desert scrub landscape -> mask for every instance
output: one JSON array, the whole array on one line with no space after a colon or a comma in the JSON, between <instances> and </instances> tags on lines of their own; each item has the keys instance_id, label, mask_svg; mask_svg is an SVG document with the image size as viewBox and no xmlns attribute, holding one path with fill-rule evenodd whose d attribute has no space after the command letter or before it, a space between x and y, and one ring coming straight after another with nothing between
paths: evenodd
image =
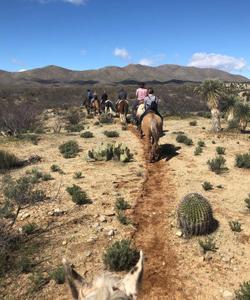
<instances>
[{"instance_id":1,"label":"desert scrub landscape","mask_svg":"<svg viewBox=\"0 0 250 300\"><path fill-rule=\"evenodd\" d=\"M69 115L74 118L68 110L57 109L44 111L41 116L42 133L37 134L38 141L35 145L28 139L21 139L10 137L0 137L1 149L16 156L12 158L14 168L8 172L14 182L23 179L35 194L38 198L31 197L34 201L23 204L11 231L13 235L13 242L8 255L0 259L4 272L1 272L1 294L4 299L69 299L68 289L64 283L65 279L61 263L62 257L66 257L89 282L105 269L118 270L126 270L131 266L130 261L138 257L138 250L142 249L146 258L143 286L139 299L234 299L234 293L244 281L249 281L250 255L249 251L250 237L250 213L248 203L250 181L248 159L250 144L249 134L225 130L215 134L210 132L211 119L195 116L187 118L167 117L164 121L165 136L161 138L161 160L153 165L145 161L143 140L140 140L133 124L124 129L116 118L112 124L105 116L88 118L81 112L81 118L75 122ZM184 237L177 223L177 211L180 201L189 193L198 193L208 200L212 209L214 219L218 222L216 230L207 236ZM121 242L125 250L132 253L122 268L119 255L110 255L120 246L114 242ZM1 201L5 209L1 209L1 214L7 224L11 222L7 215L11 212L6 201L6 193L2 190ZM223 164L216 161L212 170L209 161L223 156ZM76 123L73 131L68 129L71 123ZM36 156L41 158L34 161L27 159ZM7 174L1 174L1 179L5 181ZM19 160L28 162L19 166ZM127 250L130 241L133 250ZM222 127L226 128L226 122L222 120Z\"/></svg>"}]
</instances>

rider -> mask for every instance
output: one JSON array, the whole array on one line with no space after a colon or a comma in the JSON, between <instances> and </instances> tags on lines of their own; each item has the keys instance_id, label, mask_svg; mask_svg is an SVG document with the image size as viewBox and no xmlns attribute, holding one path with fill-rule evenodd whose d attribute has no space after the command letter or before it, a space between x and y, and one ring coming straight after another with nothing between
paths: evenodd
<instances>
[{"instance_id":1,"label":"rider","mask_svg":"<svg viewBox=\"0 0 250 300\"><path fill-rule=\"evenodd\" d=\"M93 95L91 90L89 88L87 91L87 100L89 107L91 104L91 100L93 99Z\"/></svg>"},{"instance_id":2,"label":"rider","mask_svg":"<svg viewBox=\"0 0 250 300\"><path fill-rule=\"evenodd\" d=\"M123 89L125 88L121 88L119 92L118 93L118 98L115 104L116 109L117 111L117 106L120 100L127 100L127 92Z\"/></svg>"},{"instance_id":3,"label":"rider","mask_svg":"<svg viewBox=\"0 0 250 300\"><path fill-rule=\"evenodd\" d=\"M101 97L101 107L104 108L105 107L105 103L108 99L108 95L107 95L106 91L104 91Z\"/></svg>"},{"instance_id":4,"label":"rider","mask_svg":"<svg viewBox=\"0 0 250 300\"><path fill-rule=\"evenodd\" d=\"M140 104L144 102L144 98L148 95L148 91L145 87L145 83L143 81L140 85L140 86L136 91L136 99L133 104L132 109L133 118L136 119L136 112L137 108L139 105Z\"/></svg>"},{"instance_id":5,"label":"rider","mask_svg":"<svg viewBox=\"0 0 250 300\"><path fill-rule=\"evenodd\" d=\"M145 115L150 111L152 111L161 118L163 124L163 118L159 112L158 110L158 106L159 100L154 94L154 90L151 88L148 89L148 94L144 99L144 103L145 111L140 117L139 123L141 124L142 121Z\"/></svg>"}]
</instances>

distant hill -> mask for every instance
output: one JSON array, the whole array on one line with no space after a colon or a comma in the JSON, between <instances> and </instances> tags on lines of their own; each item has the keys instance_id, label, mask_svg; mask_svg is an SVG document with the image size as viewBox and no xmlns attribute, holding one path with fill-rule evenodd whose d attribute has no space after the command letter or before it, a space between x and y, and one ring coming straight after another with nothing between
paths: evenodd
<instances>
[{"instance_id":1,"label":"distant hill","mask_svg":"<svg viewBox=\"0 0 250 300\"><path fill-rule=\"evenodd\" d=\"M151 84L166 84L170 83L175 84L179 84L185 82L200 82L206 79L219 79L223 81L236 82L246 82L250 80L243 76L231 74L230 73L215 69L202 68L178 66L179 65L163 65L156 67L152 67L135 64L131 64L125 67L117 67L111 66L95 70L75 71L56 66L48 66L43 68L39 68L22 72L12 72L0 71L0 86L13 86L30 86L53 85L81 85L104 84L110 85L119 84L135 84L141 81L147 82Z\"/></svg>"}]
</instances>

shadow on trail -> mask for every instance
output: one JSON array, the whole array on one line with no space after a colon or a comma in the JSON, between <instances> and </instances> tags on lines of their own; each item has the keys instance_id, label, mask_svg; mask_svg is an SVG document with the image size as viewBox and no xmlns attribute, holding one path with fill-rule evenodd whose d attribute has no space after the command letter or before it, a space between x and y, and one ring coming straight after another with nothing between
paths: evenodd
<instances>
[{"instance_id":1,"label":"shadow on trail","mask_svg":"<svg viewBox=\"0 0 250 300\"><path fill-rule=\"evenodd\" d=\"M175 145L171 144L163 144L159 146L160 157L159 158L160 160L165 159L167 161L168 161L174 157L179 155L179 153L177 151L181 149L181 147L176 147Z\"/></svg>"}]
</instances>

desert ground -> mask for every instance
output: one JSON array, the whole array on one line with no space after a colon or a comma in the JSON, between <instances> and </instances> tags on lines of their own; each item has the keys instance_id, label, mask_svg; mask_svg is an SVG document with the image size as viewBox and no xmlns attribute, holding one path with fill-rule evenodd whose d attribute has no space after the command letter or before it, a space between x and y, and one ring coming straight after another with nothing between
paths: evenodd
<instances>
[{"instance_id":1,"label":"desert ground","mask_svg":"<svg viewBox=\"0 0 250 300\"><path fill-rule=\"evenodd\" d=\"M53 179L39 184L49 198L45 201L21 211L15 225L16 231L28 223L35 222L42 231L27 242L27 250L35 266L30 274L10 274L0 282L0 292L3 299L71 299L66 284L60 285L51 280L36 290L32 289L32 273L39 272L45 277L60 264L62 257L67 257L84 277L90 282L96 274L103 272L104 268L102 257L106 248L115 241L125 238L133 241L138 248L143 250L145 257L145 271L139 299L233 299L234 291L244 281L249 281L250 257L250 213L243 202L250 192L250 176L249 169L240 169L235 166L235 155L248 152L250 147L249 135L225 131L218 134L210 133L210 119L195 117L185 118L169 117L164 120L165 136L160 139L162 156L160 161L152 164L145 160L145 142L140 139L134 126L129 124L128 130L122 130L118 119L112 124L94 125L98 118L85 120L85 129L93 132L94 137L87 139L81 138L79 133L68 133L63 131L56 135L51 129L58 116L52 113L47 113L45 124L46 132L40 135L40 139L37 145L24 141L17 141L11 138L0 137L0 148L15 154L22 159L34 154L41 156L42 160L36 164L11 171L11 175L15 178L21 177L29 170L35 167L42 171L51 173ZM189 239L181 237L176 220L176 210L181 199L190 192L199 192L209 200L220 227L211 235L214 239L217 248L215 252L202 253L198 241L205 237L193 237ZM113 161L101 162L90 162L85 159L88 151L103 142L124 142L134 155L133 161L126 163ZM225 147L225 155L227 171L218 175L209 170L207 160L216 157L216 146ZM78 206L72 202L65 188L76 183L88 194L93 204ZM122 197L132 205L126 214L133 222L125 227L117 219L114 207L117 197ZM58 149L59 144L72 139L79 143L81 150L76 158L64 159ZM193 140L193 145L187 146L176 142L176 135L180 130ZM242 232L233 232L227 222L237 220L242 224ZM103 130L117 130L121 136L115 138L108 138L103 134ZM205 141L202 154L195 156L194 151L199 140ZM61 174L49 171L52 164L58 164L65 173ZM207 192L201 187L204 181L211 182L215 187ZM79 170L83 173L81 179L74 179L73 174ZM190 126L189 121L197 120L197 126Z\"/></svg>"}]
</instances>

